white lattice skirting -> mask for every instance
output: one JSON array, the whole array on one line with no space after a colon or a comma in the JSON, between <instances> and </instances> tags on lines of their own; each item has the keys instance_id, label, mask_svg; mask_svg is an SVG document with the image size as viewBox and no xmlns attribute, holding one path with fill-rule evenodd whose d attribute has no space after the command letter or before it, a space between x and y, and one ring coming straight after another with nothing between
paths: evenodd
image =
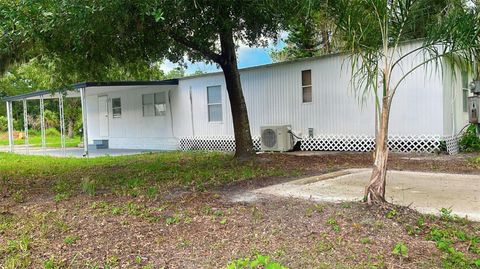
<instances>
[{"instance_id":1,"label":"white lattice skirting","mask_svg":"<svg viewBox=\"0 0 480 269\"><path fill-rule=\"evenodd\" d=\"M373 136L365 135L321 135L312 138L308 137L303 137L301 145L301 150L306 151L341 151L364 152L372 151L375 147L375 140ZM455 154L458 150L458 138L445 138L438 135L405 135L405 136L391 135L388 142L390 150L396 152L427 152L431 153L440 149L441 141L445 141L447 145L447 149L450 154ZM235 151L235 141L233 136L205 136L203 137L186 137L180 138L180 150L206 150L231 151ZM253 137L254 150L260 150L261 146L260 137Z\"/></svg>"},{"instance_id":2,"label":"white lattice skirting","mask_svg":"<svg viewBox=\"0 0 480 269\"><path fill-rule=\"evenodd\" d=\"M444 138L444 139L446 146L447 152L452 155L458 154L460 151L459 142L462 136L463 135L458 135L454 136L449 136Z\"/></svg>"},{"instance_id":3,"label":"white lattice skirting","mask_svg":"<svg viewBox=\"0 0 480 269\"><path fill-rule=\"evenodd\" d=\"M180 149L185 151L188 150L205 150L228 151L235 151L235 140L233 136L204 136L202 137L186 137L180 138ZM260 137L254 137L253 139L254 149L259 151L261 147Z\"/></svg>"},{"instance_id":4,"label":"white lattice skirting","mask_svg":"<svg viewBox=\"0 0 480 269\"><path fill-rule=\"evenodd\" d=\"M365 152L374 150L375 146L375 139L373 136L363 135L322 135L311 138L304 138L302 142L301 149L307 151L321 150L326 151L342 151ZM399 152L433 152L439 149L441 140L441 136L435 135L407 135L405 136L393 135L389 137L388 143L390 151Z\"/></svg>"}]
</instances>

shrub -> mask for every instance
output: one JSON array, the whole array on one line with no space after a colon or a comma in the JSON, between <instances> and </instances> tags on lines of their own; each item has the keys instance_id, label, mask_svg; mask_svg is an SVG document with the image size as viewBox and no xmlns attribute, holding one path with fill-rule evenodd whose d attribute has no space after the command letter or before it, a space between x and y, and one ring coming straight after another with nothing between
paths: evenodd
<instances>
[{"instance_id":1,"label":"shrub","mask_svg":"<svg viewBox=\"0 0 480 269\"><path fill-rule=\"evenodd\" d=\"M53 128L49 128L45 130L45 132L46 136L60 136L60 132L57 129Z\"/></svg>"},{"instance_id":2,"label":"shrub","mask_svg":"<svg viewBox=\"0 0 480 269\"><path fill-rule=\"evenodd\" d=\"M7 118L4 116L0 116L0 132L6 132L8 127L7 122Z\"/></svg>"},{"instance_id":3,"label":"shrub","mask_svg":"<svg viewBox=\"0 0 480 269\"><path fill-rule=\"evenodd\" d=\"M467 152L476 152L480 151L480 139L476 134L476 126L472 124L467 128L467 129L460 141L459 143L460 147L461 150Z\"/></svg>"}]
</instances>

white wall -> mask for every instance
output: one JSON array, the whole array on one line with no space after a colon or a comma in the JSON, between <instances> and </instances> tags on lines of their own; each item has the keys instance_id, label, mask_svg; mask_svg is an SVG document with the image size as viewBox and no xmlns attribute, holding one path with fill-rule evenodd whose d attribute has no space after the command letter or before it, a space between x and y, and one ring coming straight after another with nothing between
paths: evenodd
<instances>
[{"instance_id":1,"label":"white wall","mask_svg":"<svg viewBox=\"0 0 480 269\"><path fill-rule=\"evenodd\" d=\"M443 86L444 88L444 110L443 114L444 118L444 136L456 136L462 129L465 126L469 123L468 118L468 112L463 111L463 92L461 68L458 66L452 66L450 62L446 62L443 68L444 76ZM469 74L469 81L473 80L472 74ZM473 95L469 91L469 96Z\"/></svg>"},{"instance_id":2,"label":"white wall","mask_svg":"<svg viewBox=\"0 0 480 269\"><path fill-rule=\"evenodd\" d=\"M170 105L167 101L167 114L163 116L144 117L142 109L142 94L154 93L163 91L167 92L176 90L176 86L139 86L135 87L130 86L126 87L95 87L87 88L86 93L87 97L88 127L89 144L98 139L109 139L109 148L140 149L177 149L178 143L173 134L170 109ZM100 137L99 130L98 96L107 95L109 99L108 108L109 137ZM113 118L112 113L111 98L117 98L121 98L122 114L120 118Z\"/></svg>"},{"instance_id":3,"label":"white wall","mask_svg":"<svg viewBox=\"0 0 480 269\"><path fill-rule=\"evenodd\" d=\"M361 101L356 92L351 89L349 65L344 56L334 55L315 59L310 59L296 62L242 70L241 79L247 106L253 136L259 136L260 127L266 125L291 124L294 132L306 136L309 128L314 128L314 136L329 134L356 135L374 135L374 115L373 96L368 96L366 101ZM393 102L390 131L391 135L443 135L442 109L443 100L441 72L428 73L421 67L409 76L398 90ZM223 75L222 73L189 78L180 79L178 96L184 99L182 107L189 109L182 112L182 116L188 116L190 104L185 97L192 91L194 132L196 136L233 136L233 124ZM224 121L220 123L208 123L206 86L222 85ZM302 103L301 70L312 69L313 103ZM192 123L175 123L175 134L180 137L192 135ZM406 68L419 61L415 56L403 63ZM394 79L401 77L399 73L394 75ZM184 122L191 122L190 118Z\"/></svg>"}]
</instances>

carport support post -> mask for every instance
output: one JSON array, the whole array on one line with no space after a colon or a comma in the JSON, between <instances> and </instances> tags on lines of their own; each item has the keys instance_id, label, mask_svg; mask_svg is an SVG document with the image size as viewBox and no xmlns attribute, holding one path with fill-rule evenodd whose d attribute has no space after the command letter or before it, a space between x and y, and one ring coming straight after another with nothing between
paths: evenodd
<instances>
[{"instance_id":1,"label":"carport support post","mask_svg":"<svg viewBox=\"0 0 480 269\"><path fill-rule=\"evenodd\" d=\"M24 137L26 154L29 154L29 145L28 128L28 115L27 104L27 100L25 99L23 99L23 108L24 126Z\"/></svg>"},{"instance_id":2,"label":"carport support post","mask_svg":"<svg viewBox=\"0 0 480 269\"><path fill-rule=\"evenodd\" d=\"M64 155L66 154L65 149L65 126L64 113L64 109L63 96L64 95L60 94L59 99L59 108L60 124L61 142L61 149Z\"/></svg>"},{"instance_id":3,"label":"carport support post","mask_svg":"<svg viewBox=\"0 0 480 269\"><path fill-rule=\"evenodd\" d=\"M41 135L41 146L44 154L46 154L46 146L45 127L44 108L44 99L43 95L41 96L40 97L40 117Z\"/></svg>"},{"instance_id":4,"label":"carport support post","mask_svg":"<svg viewBox=\"0 0 480 269\"><path fill-rule=\"evenodd\" d=\"M14 130L13 123L13 116L12 103L13 102L10 101L6 102L7 112L7 118L8 132L9 144L9 148L10 152L14 153L14 139L13 135Z\"/></svg>"},{"instance_id":5,"label":"carport support post","mask_svg":"<svg viewBox=\"0 0 480 269\"><path fill-rule=\"evenodd\" d=\"M84 154L85 157L88 157L89 153L88 148L88 132L87 117L87 113L86 108L87 110L86 100L86 96L85 92L86 88L81 88L80 91L81 101L82 117L83 129L82 127L83 134Z\"/></svg>"}]
</instances>

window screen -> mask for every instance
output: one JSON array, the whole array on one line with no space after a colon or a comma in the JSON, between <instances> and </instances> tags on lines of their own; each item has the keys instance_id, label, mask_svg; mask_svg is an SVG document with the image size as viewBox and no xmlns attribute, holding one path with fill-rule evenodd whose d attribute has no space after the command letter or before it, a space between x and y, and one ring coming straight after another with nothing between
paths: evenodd
<instances>
[{"instance_id":1,"label":"window screen","mask_svg":"<svg viewBox=\"0 0 480 269\"><path fill-rule=\"evenodd\" d=\"M143 95L142 96L143 117L148 116L154 116L154 94L145 94Z\"/></svg>"},{"instance_id":2,"label":"window screen","mask_svg":"<svg viewBox=\"0 0 480 269\"><path fill-rule=\"evenodd\" d=\"M155 93L155 115L158 116L162 116L166 115L166 94L165 92Z\"/></svg>"},{"instance_id":3,"label":"window screen","mask_svg":"<svg viewBox=\"0 0 480 269\"><path fill-rule=\"evenodd\" d=\"M312 87L311 70L303 70L302 73L302 101L303 103L307 103L312 102Z\"/></svg>"},{"instance_id":4,"label":"window screen","mask_svg":"<svg viewBox=\"0 0 480 269\"><path fill-rule=\"evenodd\" d=\"M209 122L221 122L223 119L222 106L222 102L221 87L219 86L210 86L212 87L207 87L207 94L208 112L208 116Z\"/></svg>"},{"instance_id":5,"label":"window screen","mask_svg":"<svg viewBox=\"0 0 480 269\"><path fill-rule=\"evenodd\" d=\"M119 98L112 98L112 112L113 118L120 118L122 113L121 104L121 99Z\"/></svg>"}]
</instances>

